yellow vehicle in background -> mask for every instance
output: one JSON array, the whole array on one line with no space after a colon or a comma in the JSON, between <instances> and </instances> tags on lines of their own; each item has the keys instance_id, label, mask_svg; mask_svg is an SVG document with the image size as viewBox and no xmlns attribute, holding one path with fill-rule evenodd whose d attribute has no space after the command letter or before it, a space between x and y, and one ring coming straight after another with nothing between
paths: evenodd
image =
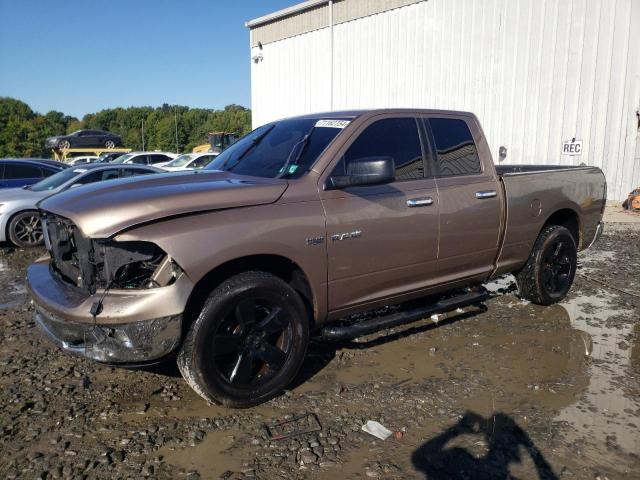
<instances>
[{"instance_id":1,"label":"yellow vehicle in background","mask_svg":"<svg viewBox=\"0 0 640 480\"><path fill-rule=\"evenodd\" d=\"M208 134L209 143L199 145L193 148L192 153L207 153L205 152L219 153L226 148L237 141L239 137L238 133L224 132L212 132Z\"/></svg>"}]
</instances>

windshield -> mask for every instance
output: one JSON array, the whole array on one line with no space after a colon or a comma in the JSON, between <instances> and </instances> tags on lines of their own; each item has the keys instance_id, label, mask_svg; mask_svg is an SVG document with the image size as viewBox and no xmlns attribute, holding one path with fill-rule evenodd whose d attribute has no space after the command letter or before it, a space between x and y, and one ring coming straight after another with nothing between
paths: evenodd
<instances>
[{"instance_id":1,"label":"windshield","mask_svg":"<svg viewBox=\"0 0 640 480\"><path fill-rule=\"evenodd\" d=\"M125 162L134 156L134 154L126 154L116 158L116 159L110 162L111 163L123 163Z\"/></svg>"},{"instance_id":2,"label":"windshield","mask_svg":"<svg viewBox=\"0 0 640 480\"><path fill-rule=\"evenodd\" d=\"M181 167L185 166L188 162L190 162L194 155L190 154L184 154L179 156L175 159L166 164L167 167Z\"/></svg>"},{"instance_id":3,"label":"windshield","mask_svg":"<svg viewBox=\"0 0 640 480\"><path fill-rule=\"evenodd\" d=\"M259 127L219 154L205 169L231 171L237 174L271 178L281 177L288 178L298 178L308 171L320 155L342 129L349 123L350 119L333 119L329 121L318 118L294 119L276 122Z\"/></svg>"},{"instance_id":4,"label":"windshield","mask_svg":"<svg viewBox=\"0 0 640 480\"><path fill-rule=\"evenodd\" d=\"M77 171L77 169L71 168L59 172L27 188L30 190L35 191L46 191L55 189L61 186L73 178L85 172L83 171Z\"/></svg>"}]
</instances>

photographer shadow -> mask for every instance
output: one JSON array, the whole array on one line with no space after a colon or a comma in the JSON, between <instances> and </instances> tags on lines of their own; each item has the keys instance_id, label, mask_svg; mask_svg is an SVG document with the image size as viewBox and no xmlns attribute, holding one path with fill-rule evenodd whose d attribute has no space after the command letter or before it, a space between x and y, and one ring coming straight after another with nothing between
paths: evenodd
<instances>
[{"instance_id":1,"label":"photographer shadow","mask_svg":"<svg viewBox=\"0 0 640 480\"><path fill-rule=\"evenodd\" d=\"M426 442L413 453L411 459L414 467L418 472L423 472L427 480L484 479L515 479L508 469L511 464L521 463L523 459L522 455L529 455L535 466L537 477L544 480L553 480L558 478L547 461L528 435L510 416L499 412L487 419L473 412L468 411L457 423L437 436ZM487 453L479 458L464 448L455 446L447 448L447 444L461 435L482 436L487 446Z\"/></svg>"}]
</instances>

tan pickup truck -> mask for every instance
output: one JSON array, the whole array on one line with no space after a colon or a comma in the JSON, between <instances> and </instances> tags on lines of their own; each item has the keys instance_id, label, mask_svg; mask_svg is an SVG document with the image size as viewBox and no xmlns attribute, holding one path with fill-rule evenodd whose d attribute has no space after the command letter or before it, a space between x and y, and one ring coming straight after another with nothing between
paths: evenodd
<instances>
[{"instance_id":1,"label":"tan pickup truck","mask_svg":"<svg viewBox=\"0 0 640 480\"><path fill-rule=\"evenodd\" d=\"M476 116L463 112L395 109L335 112L291 118L264 125L227 148L203 171L160 174L87 186L50 197L40 205L49 256L28 267L28 286L34 301L36 322L62 349L106 363L126 365L152 363L175 354L184 379L206 400L237 407L254 405L276 395L289 384L301 367L311 334L333 339L354 337L487 299L481 283L510 271L516 275L521 297L546 306L564 298L574 280L577 251L587 248L600 234L607 187L602 172L596 167L496 166ZM351 316L389 304L401 305L386 316Z\"/></svg>"}]
</instances>

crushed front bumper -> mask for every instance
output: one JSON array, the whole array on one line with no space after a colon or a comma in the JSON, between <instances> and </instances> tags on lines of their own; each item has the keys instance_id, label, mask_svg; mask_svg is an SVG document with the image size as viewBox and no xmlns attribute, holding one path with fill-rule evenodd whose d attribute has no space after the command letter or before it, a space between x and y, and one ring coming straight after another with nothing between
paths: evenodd
<instances>
[{"instance_id":1,"label":"crushed front bumper","mask_svg":"<svg viewBox=\"0 0 640 480\"><path fill-rule=\"evenodd\" d=\"M116 290L108 292L104 299L102 312L94 319L90 312L91 306L98 301L104 292L99 291L91 295L63 282L50 272L48 260L41 260L30 266L27 272L27 283L35 308L34 320L51 340L67 352L80 355L103 363L132 365L152 362L165 356L177 348L181 340L182 315L193 284L184 274L171 286L140 290Z\"/></svg>"}]
</instances>

